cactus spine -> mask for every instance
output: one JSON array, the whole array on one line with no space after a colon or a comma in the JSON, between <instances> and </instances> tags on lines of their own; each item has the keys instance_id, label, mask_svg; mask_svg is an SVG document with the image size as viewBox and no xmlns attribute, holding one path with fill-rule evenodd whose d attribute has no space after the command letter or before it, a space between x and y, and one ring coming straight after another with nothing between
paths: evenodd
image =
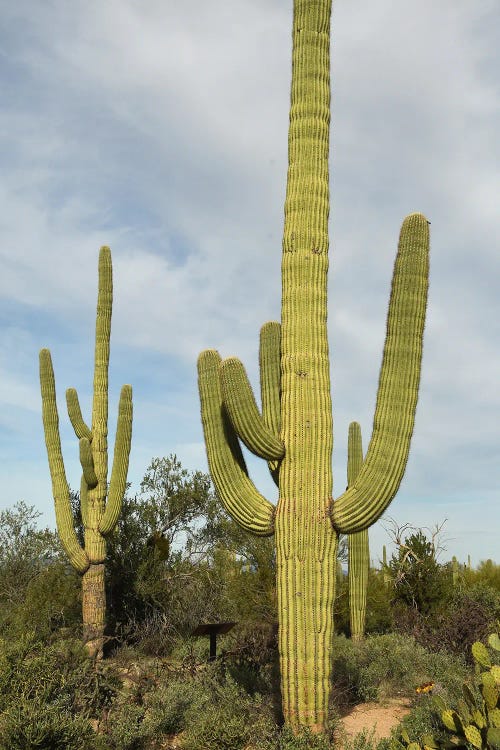
<instances>
[{"instance_id":1,"label":"cactus spine","mask_svg":"<svg viewBox=\"0 0 500 750\"><path fill-rule=\"evenodd\" d=\"M352 641L359 641L363 639L365 631L367 595L369 564L369 546L368 529L348 534L348 559L350 626ZM360 425L356 422L352 422L349 426L348 443L348 487L354 483L363 463L362 438Z\"/></svg>"},{"instance_id":2,"label":"cactus spine","mask_svg":"<svg viewBox=\"0 0 500 750\"><path fill-rule=\"evenodd\" d=\"M291 103L289 131L288 170L282 260L282 300L281 323L267 323L261 331L260 351L262 410L260 414L241 362L233 357L223 361L215 350L203 351L198 360L201 412L210 471L221 501L236 521L251 533L275 536L277 551L277 578L281 680L284 718L295 729L307 725L313 732L325 732L330 682L337 534L363 531L380 517L397 491L405 469L414 420L419 381L428 281L429 222L420 214L411 214L403 223L394 273L372 438L357 480L333 503L332 466L333 433L327 331L327 291L329 188L330 57L329 53L331 0L294 0ZM259 493L247 475L238 437L257 455L267 460L280 488L276 507Z\"/></svg>"},{"instance_id":3,"label":"cactus spine","mask_svg":"<svg viewBox=\"0 0 500 750\"><path fill-rule=\"evenodd\" d=\"M79 443L82 472L80 491L81 514L84 527L84 549L80 546L75 530L71 508L69 487L66 477L61 447L54 375L49 349L42 349L40 353L40 376L44 431L54 498L57 527L62 544L72 565L82 576L82 601L83 637L88 653L98 659L102 658L105 617L105 591L104 564L106 556L106 537L114 528L118 519L125 490L131 442L132 422L132 387L126 384L121 388L112 472L108 490L107 476L108 472L108 379L112 302L112 266L110 248L102 247L100 251L95 351L94 390L91 428L84 422L76 389L68 389L66 393L68 414Z\"/></svg>"}]
</instances>

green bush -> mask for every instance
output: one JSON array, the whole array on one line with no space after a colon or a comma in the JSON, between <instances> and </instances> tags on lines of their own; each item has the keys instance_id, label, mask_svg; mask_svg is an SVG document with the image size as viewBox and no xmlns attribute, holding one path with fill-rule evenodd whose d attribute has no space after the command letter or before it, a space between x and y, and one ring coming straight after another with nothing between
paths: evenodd
<instances>
[{"instance_id":1,"label":"green bush","mask_svg":"<svg viewBox=\"0 0 500 750\"><path fill-rule=\"evenodd\" d=\"M421 683L432 681L440 684L443 691L451 697L458 694L466 671L465 662L444 652L431 653L417 643L413 638L397 634L390 634L368 636L363 642L354 643L342 636L337 636L334 641L333 682L332 698L335 701L353 704L360 702L398 696L414 697L416 687Z\"/></svg>"},{"instance_id":2,"label":"green bush","mask_svg":"<svg viewBox=\"0 0 500 750\"><path fill-rule=\"evenodd\" d=\"M0 715L0 722L15 721L17 707L31 704L38 707L56 706L69 716L79 714L83 719L98 718L103 710L110 704L115 695L119 685L118 679L107 665L101 664L95 670L80 641L70 638L47 645L37 641L33 633L28 633L22 638L12 642L5 640L0 641L0 701L4 711ZM27 713L25 723L28 728L31 713ZM60 717L56 710L56 725Z\"/></svg>"},{"instance_id":3,"label":"green bush","mask_svg":"<svg viewBox=\"0 0 500 750\"><path fill-rule=\"evenodd\" d=\"M67 708L57 703L39 705L30 700L24 699L18 703L11 703L8 707L0 716L0 749L5 750L32 750L36 748L47 750L98 750L105 747L95 734L89 722L81 716L72 716Z\"/></svg>"},{"instance_id":4,"label":"green bush","mask_svg":"<svg viewBox=\"0 0 500 750\"><path fill-rule=\"evenodd\" d=\"M217 674L217 665L212 672L206 672L201 688L185 714L186 728L182 746L187 750L241 750L249 745L260 747L272 738L276 729L271 710L266 701L259 695L250 696L228 676Z\"/></svg>"},{"instance_id":5,"label":"green bush","mask_svg":"<svg viewBox=\"0 0 500 750\"><path fill-rule=\"evenodd\" d=\"M444 649L452 653L463 657L467 663L472 664L471 646L477 640L483 639L500 616L500 592L485 583L478 583L471 585L461 585L454 590L451 598L426 616L415 609L401 606L394 608L394 629L401 633L414 637L417 642L431 650Z\"/></svg>"}]
</instances>

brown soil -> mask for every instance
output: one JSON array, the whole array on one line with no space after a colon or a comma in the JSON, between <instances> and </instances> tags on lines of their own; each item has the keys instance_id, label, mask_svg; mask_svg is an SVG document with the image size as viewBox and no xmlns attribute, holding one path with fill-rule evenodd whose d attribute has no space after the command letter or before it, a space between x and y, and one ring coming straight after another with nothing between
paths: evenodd
<instances>
[{"instance_id":1,"label":"brown soil","mask_svg":"<svg viewBox=\"0 0 500 750\"><path fill-rule=\"evenodd\" d=\"M372 702L357 705L342 717L340 729L338 731L338 741L341 746L346 738L350 738L365 730L377 740L390 736L391 730L400 723L403 717L410 712L410 701L403 699L388 700L383 704Z\"/></svg>"}]
</instances>

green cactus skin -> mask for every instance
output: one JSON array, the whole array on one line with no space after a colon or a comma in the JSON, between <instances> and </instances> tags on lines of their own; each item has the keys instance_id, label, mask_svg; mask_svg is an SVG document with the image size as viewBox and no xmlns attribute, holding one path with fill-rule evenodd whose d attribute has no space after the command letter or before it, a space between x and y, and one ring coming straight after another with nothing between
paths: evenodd
<instances>
[{"instance_id":1,"label":"green cactus skin","mask_svg":"<svg viewBox=\"0 0 500 750\"><path fill-rule=\"evenodd\" d=\"M454 587L458 586L459 580L459 564L457 559L455 555L452 558L452 582Z\"/></svg>"},{"instance_id":2,"label":"green cactus skin","mask_svg":"<svg viewBox=\"0 0 500 750\"><path fill-rule=\"evenodd\" d=\"M131 444L132 422L132 390L130 385L124 385L121 390L112 470L109 488L107 483L108 465L107 427L108 419L108 379L112 302L112 266L110 248L102 247L100 251L95 353L94 390L91 429L86 425L83 419L76 390L69 388L66 394L68 414L79 443L82 472L80 491L81 514L84 527L84 549L79 544L74 527L70 501L69 486L66 477L61 447L54 375L49 349L42 349L40 353L40 377L44 432L54 497L57 528L63 546L73 567L82 575L82 601L83 635L88 654L101 660L105 621L104 563L106 556L106 537L114 529L118 519L125 490Z\"/></svg>"},{"instance_id":3,"label":"green cactus skin","mask_svg":"<svg viewBox=\"0 0 500 750\"><path fill-rule=\"evenodd\" d=\"M338 534L364 531L382 515L399 487L407 461L417 399L428 283L429 230L426 218L413 213L403 222L394 272L372 438L358 478L337 501L333 502L332 462L333 434L327 327L327 296L329 185L330 59L329 55L331 0L294 0L291 103L289 133L288 168L282 260L282 298L281 323L266 323L262 330L260 351L262 407L261 417L241 364L232 358L223 363L217 351L205 350L197 360L201 410L209 468L219 496L230 515L248 532L276 537L281 686L285 721L295 729L306 726L316 733L326 731L329 691ZM237 436L253 451L267 460L280 489L276 508L257 491L247 474Z\"/></svg>"},{"instance_id":4,"label":"green cactus skin","mask_svg":"<svg viewBox=\"0 0 500 750\"><path fill-rule=\"evenodd\" d=\"M350 627L352 640L356 642L363 640L365 631L367 594L369 566L369 542L368 529L348 534L348 561ZM361 469L363 458L361 428L357 422L350 422L348 437L348 469L347 474L348 486L354 483Z\"/></svg>"}]
</instances>

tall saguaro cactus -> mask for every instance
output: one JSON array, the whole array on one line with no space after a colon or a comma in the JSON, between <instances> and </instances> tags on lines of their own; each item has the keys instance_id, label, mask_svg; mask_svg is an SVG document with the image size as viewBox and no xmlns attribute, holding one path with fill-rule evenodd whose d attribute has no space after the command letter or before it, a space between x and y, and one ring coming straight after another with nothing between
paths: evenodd
<instances>
[{"instance_id":1,"label":"tall saguaro cactus","mask_svg":"<svg viewBox=\"0 0 500 750\"><path fill-rule=\"evenodd\" d=\"M78 440L82 473L80 492L81 515L84 527L84 549L80 546L73 523L69 486L66 478L61 447L54 375L49 349L42 349L40 353L40 376L44 430L55 505L57 528L63 546L73 567L82 575L82 597L83 637L89 654L98 659L102 658L106 606L104 568L106 553L106 537L114 528L119 518L126 482L131 444L132 422L132 387L125 384L121 390L112 471L109 486L107 481L108 467L108 380L112 303L112 271L111 254L108 246L100 249L95 351L94 388L91 428L83 420L76 389L68 389L66 395L68 414Z\"/></svg>"},{"instance_id":2,"label":"tall saguaro cactus","mask_svg":"<svg viewBox=\"0 0 500 750\"><path fill-rule=\"evenodd\" d=\"M363 639L365 630L368 578L369 568L369 543L368 528L348 535L348 571L350 622L351 637L353 641L359 641ZM349 426L348 443L348 456L347 475L348 487L353 485L361 469L363 458L361 430L360 425L356 422L352 422Z\"/></svg>"},{"instance_id":3,"label":"tall saguaro cactus","mask_svg":"<svg viewBox=\"0 0 500 750\"><path fill-rule=\"evenodd\" d=\"M293 51L287 185L282 260L282 298L281 323L266 323L261 330L260 351L262 413L258 408L242 363L234 357L223 361L215 350L202 351L198 363L201 410L210 473L222 502L235 520L251 533L276 536L280 660L283 708L286 722L296 729L304 725L319 733L326 729L330 679L337 534L365 530L380 517L397 491L407 462L418 392L428 281L429 222L420 214L412 214L403 222L396 259L372 437L363 465L354 483L334 503L332 496L332 460L333 434L327 329L327 291L329 188L330 57L329 53L331 0L294 0ZM276 507L261 495L248 477L238 438L255 454L267 460L280 490Z\"/></svg>"}]
</instances>

